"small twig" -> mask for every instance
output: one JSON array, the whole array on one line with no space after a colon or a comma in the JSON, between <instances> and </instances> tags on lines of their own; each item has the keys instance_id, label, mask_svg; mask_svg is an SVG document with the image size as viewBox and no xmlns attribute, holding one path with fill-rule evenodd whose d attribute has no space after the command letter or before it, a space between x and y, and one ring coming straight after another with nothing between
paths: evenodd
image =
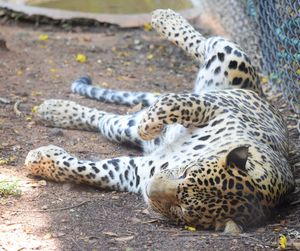
<instances>
[{"instance_id":1,"label":"small twig","mask_svg":"<svg viewBox=\"0 0 300 251\"><path fill-rule=\"evenodd\" d=\"M23 102L21 100L17 100L14 105L13 109L15 113L17 116L21 116L22 112L18 109L19 105Z\"/></svg>"},{"instance_id":2,"label":"small twig","mask_svg":"<svg viewBox=\"0 0 300 251\"><path fill-rule=\"evenodd\" d=\"M86 200L88 201L85 201L76 205L72 206L65 207L59 208L50 209L40 210L14 210L6 209L6 210L14 212L53 212L66 210L74 208L79 207L89 202L90 202L90 200Z\"/></svg>"},{"instance_id":3,"label":"small twig","mask_svg":"<svg viewBox=\"0 0 300 251\"><path fill-rule=\"evenodd\" d=\"M75 239L71 237L71 239L75 245L76 245L79 250L84 251L86 250L80 246L75 240Z\"/></svg>"},{"instance_id":4,"label":"small twig","mask_svg":"<svg viewBox=\"0 0 300 251\"><path fill-rule=\"evenodd\" d=\"M104 207L103 206L102 204L102 208L104 212L104 215L107 216L107 213Z\"/></svg>"},{"instance_id":5,"label":"small twig","mask_svg":"<svg viewBox=\"0 0 300 251\"><path fill-rule=\"evenodd\" d=\"M300 204L300 200L295 200L297 201L293 201L289 204L293 206L296 205Z\"/></svg>"}]
</instances>

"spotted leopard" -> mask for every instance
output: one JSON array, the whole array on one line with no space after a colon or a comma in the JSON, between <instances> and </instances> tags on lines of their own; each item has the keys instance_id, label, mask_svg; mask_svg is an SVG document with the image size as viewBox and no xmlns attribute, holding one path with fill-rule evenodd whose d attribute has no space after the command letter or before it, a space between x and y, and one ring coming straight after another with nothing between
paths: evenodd
<instances>
[{"instance_id":1,"label":"spotted leopard","mask_svg":"<svg viewBox=\"0 0 300 251\"><path fill-rule=\"evenodd\" d=\"M118 115L82 106L74 102L62 100L47 100L38 107L37 116L45 125L56 127L99 131L110 140L121 143L130 143L143 149L145 155L137 157L126 156L101 160L96 162L81 160L71 155L61 148L51 145L38 148L29 152L25 164L31 173L55 181L70 181L89 184L100 188L141 193L147 204L158 213L172 220L190 225L207 229L223 230L229 233L239 233L243 227L258 224L268 218L273 208L284 201L286 197L294 188L294 179L288 161L288 137L285 122L276 109L265 100L256 72L246 54L235 44L220 37L205 38L194 29L185 19L171 10L155 10L152 17L152 25L161 35L180 46L201 64L193 92L186 94L165 94L161 96L142 92L138 93L105 89L93 86L89 77L83 77L72 83L72 91L101 101L127 105L142 103L146 108L134 114Z\"/></svg>"}]
</instances>

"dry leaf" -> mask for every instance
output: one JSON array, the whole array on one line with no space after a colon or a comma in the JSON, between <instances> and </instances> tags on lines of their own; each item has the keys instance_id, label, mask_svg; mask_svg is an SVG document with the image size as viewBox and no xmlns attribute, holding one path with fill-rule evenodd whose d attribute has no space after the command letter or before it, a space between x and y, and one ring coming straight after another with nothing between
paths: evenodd
<instances>
[{"instance_id":1,"label":"dry leaf","mask_svg":"<svg viewBox=\"0 0 300 251\"><path fill-rule=\"evenodd\" d=\"M152 60L154 57L154 55L152 54L148 54L147 57L148 60Z\"/></svg>"},{"instance_id":2,"label":"dry leaf","mask_svg":"<svg viewBox=\"0 0 300 251\"><path fill-rule=\"evenodd\" d=\"M39 40L42 41L47 41L49 38L47 34L42 34L40 35L39 36Z\"/></svg>"},{"instance_id":3,"label":"dry leaf","mask_svg":"<svg viewBox=\"0 0 300 251\"><path fill-rule=\"evenodd\" d=\"M146 23L143 25L144 31L151 31L152 29L151 23Z\"/></svg>"},{"instance_id":4,"label":"dry leaf","mask_svg":"<svg viewBox=\"0 0 300 251\"><path fill-rule=\"evenodd\" d=\"M31 110L32 113L36 113L39 107L40 106L33 106Z\"/></svg>"},{"instance_id":5,"label":"dry leaf","mask_svg":"<svg viewBox=\"0 0 300 251\"><path fill-rule=\"evenodd\" d=\"M287 239L285 235L281 235L279 239L279 247L281 250L285 250L287 245Z\"/></svg>"},{"instance_id":6,"label":"dry leaf","mask_svg":"<svg viewBox=\"0 0 300 251\"><path fill-rule=\"evenodd\" d=\"M83 54L77 54L76 57L76 61L81 63L85 63L87 61L87 57Z\"/></svg>"},{"instance_id":7,"label":"dry leaf","mask_svg":"<svg viewBox=\"0 0 300 251\"><path fill-rule=\"evenodd\" d=\"M186 229L184 230L193 231L193 232L197 230L196 229L195 227L188 226L183 227Z\"/></svg>"}]
</instances>

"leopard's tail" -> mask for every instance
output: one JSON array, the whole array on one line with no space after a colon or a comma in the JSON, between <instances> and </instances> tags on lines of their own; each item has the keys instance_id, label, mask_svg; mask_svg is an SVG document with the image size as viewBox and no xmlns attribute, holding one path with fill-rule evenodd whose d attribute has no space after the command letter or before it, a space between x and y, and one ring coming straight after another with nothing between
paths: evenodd
<instances>
[{"instance_id":1,"label":"leopard's tail","mask_svg":"<svg viewBox=\"0 0 300 251\"><path fill-rule=\"evenodd\" d=\"M160 95L152 93L146 92L135 92L116 90L103 88L95 86L92 86L91 78L87 76L83 76L73 82L71 88L73 93L77 93L83 96L103 102L130 106L135 105L140 103L144 106L149 106L155 102Z\"/></svg>"}]
</instances>

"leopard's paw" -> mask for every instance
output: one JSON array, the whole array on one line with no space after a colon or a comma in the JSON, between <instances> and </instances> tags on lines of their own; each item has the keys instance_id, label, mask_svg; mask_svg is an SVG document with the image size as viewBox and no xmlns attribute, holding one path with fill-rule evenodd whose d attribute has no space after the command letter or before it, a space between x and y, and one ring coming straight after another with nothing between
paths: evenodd
<instances>
[{"instance_id":1,"label":"leopard's paw","mask_svg":"<svg viewBox=\"0 0 300 251\"><path fill-rule=\"evenodd\" d=\"M42 104L38 106L36 113L36 119L40 122L47 126L53 127L68 128L74 127L73 124L74 124L74 120L78 117L80 110L79 111L80 106L74 102L70 101L53 99L48 99L50 100L45 100Z\"/></svg>"},{"instance_id":2,"label":"leopard's paw","mask_svg":"<svg viewBox=\"0 0 300 251\"><path fill-rule=\"evenodd\" d=\"M190 26L188 22L179 14L170 9L156 9L152 14L151 24L154 29L159 33L165 37L170 37L172 34L175 35L175 33L179 31L180 28L186 28Z\"/></svg>"},{"instance_id":3,"label":"leopard's paw","mask_svg":"<svg viewBox=\"0 0 300 251\"><path fill-rule=\"evenodd\" d=\"M153 123L151 120L144 118L140 123L138 127L138 133L141 138L148 141L157 138L162 133L164 126L162 123Z\"/></svg>"},{"instance_id":4,"label":"leopard's paw","mask_svg":"<svg viewBox=\"0 0 300 251\"><path fill-rule=\"evenodd\" d=\"M27 156L25 160L25 165L26 167L32 175L43 177L52 180L63 181L63 177L59 177L59 172L58 163L64 159L70 156L66 151L59 147L52 145L44 146L30 151Z\"/></svg>"}]
</instances>

